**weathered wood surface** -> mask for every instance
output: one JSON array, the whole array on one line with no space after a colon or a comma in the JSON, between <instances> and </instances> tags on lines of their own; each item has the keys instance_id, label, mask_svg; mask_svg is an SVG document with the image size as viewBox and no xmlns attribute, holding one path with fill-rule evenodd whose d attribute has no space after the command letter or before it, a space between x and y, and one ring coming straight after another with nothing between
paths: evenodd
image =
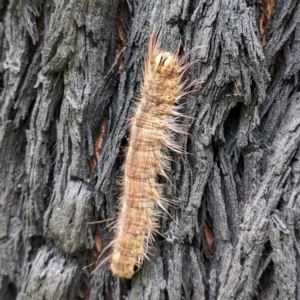
<instances>
[{"instance_id":1,"label":"weathered wood surface","mask_svg":"<svg viewBox=\"0 0 300 300\"><path fill-rule=\"evenodd\" d=\"M1 95L0 144L0 299L206 299L299 299L300 265L300 185L300 95L299 91L300 47L300 5L298 1L195 1L117 1L99 0L83 1L1 0L0 5L0 91ZM158 237L149 259L131 281L113 278L106 263L91 277L85 266L96 261L98 254L112 238L106 223L89 226L88 222L114 218L121 189L118 182L128 136L128 123L141 82L143 59L149 36L155 23L164 35L163 48L173 51L182 40L182 54L199 45L205 46L191 55L190 60L198 60L187 74L187 80L197 79L200 83L196 92L185 97L184 113L196 119L184 120L191 137L178 136L178 141L191 155L172 154L171 185L164 179L166 197L178 200L178 206L168 209L176 222L167 216L161 220L161 232L166 238ZM95 159L95 142L103 139L99 158Z\"/></svg>"}]
</instances>

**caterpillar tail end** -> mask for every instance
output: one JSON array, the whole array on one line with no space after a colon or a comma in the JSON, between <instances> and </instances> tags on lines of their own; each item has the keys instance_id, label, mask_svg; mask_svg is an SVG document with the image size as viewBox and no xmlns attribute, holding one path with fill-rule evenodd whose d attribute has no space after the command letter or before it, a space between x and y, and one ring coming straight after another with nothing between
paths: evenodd
<instances>
[{"instance_id":1,"label":"caterpillar tail end","mask_svg":"<svg viewBox=\"0 0 300 300\"><path fill-rule=\"evenodd\" d=\"M136 266L135 262L136 262L135 258L130 257L123 255L118 251L117 251L112 255L111 260L111 270L113 274L121 278L129 279L133 278L132 277L135 273Z\"/></svg>"}]
</instances>

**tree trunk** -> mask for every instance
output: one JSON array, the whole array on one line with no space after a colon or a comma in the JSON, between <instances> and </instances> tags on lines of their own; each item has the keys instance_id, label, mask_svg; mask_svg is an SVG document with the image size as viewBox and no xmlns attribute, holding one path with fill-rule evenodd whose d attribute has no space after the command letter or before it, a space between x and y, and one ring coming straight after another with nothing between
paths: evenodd
<instances>
[{"instance_id":1,"label":"tree trunk","mask_svg":"<svg viewBox=\"0 0 300 300\"><path fill-rule=\"evenodd\" d=\"M300 95L299 91L300 51L300 5L298 1L269 0L261 1L240 0L222 1L173 1L98 0L84 1L0 0L0 58L2 62L0 80L1 105L0 137L0 183L1 187L0 246L0 299L173 299L300 299L299 283L300 279ZM168 173L171 182L159 177L166 198L176 200L176 206L168 208L171 218L165 213L160 222L160 235L156 235L155 244L141 268L131 280L118 279L110 273L109 262L104 262L94 274L89 274L112 250L107 248L97 263L98 256L113 239L110 219L115 218L122 187L119 183L129 137L129 123L142 81L143 62L150 34L155 26L163 35L162 48L174 52L181 40L181 53L186 53L196 46L205 46L189 55L189 61L196 61L186 74L186 82L199 81L195 91L180 101L184 104L183 113L192 117L183 121L191 136L178 136L176 140L189 154L171 154L171 169ZM107 220L99 225L89 223Z\"/></svg>"}]
</instances>

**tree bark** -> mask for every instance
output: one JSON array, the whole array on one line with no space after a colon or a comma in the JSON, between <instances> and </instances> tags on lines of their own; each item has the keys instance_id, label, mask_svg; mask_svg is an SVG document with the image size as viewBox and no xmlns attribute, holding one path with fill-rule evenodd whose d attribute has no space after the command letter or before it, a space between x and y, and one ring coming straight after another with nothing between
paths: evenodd
<instances>
[{"instance_id":1,"label":"tree bark","mask_svg":"<svg viewBox=\"0 0 300 300\"><path fill-rule=\"evenodd\" d=\"M300 279L300 97L299 88L300 54L300 5L298 1L268 0L165 1L105 0L78 1L0 0L0 90L1 96L0 155L0 299L173 299L300 299L299 283ZM173 154L170 173L171 183L160 177L166 198L176 200L176 206L168 208L171 218L167 214L161 219L160 232L155 238L155 245L142 267L131 280L118 279L112 275L107 261L91 276L91 272L97 265L97 258L113 238L110 219L116 218L118 201L123 190L119 182L127 144L129 122L142 81L143 61L149 37L154 27L161 31L163 50L174 51L181 40L181 54L197 46L204 46L190 55L189 61L197 60L186 75L186 82L199 81L195 91L184 98L183 113L194 118L183 122L191 136L177 136L177 142L191 154ZM105 259L111 250L107 249L98 261ZM107 220L99 225L89 223Z\"/></svg>"}]
</instances>

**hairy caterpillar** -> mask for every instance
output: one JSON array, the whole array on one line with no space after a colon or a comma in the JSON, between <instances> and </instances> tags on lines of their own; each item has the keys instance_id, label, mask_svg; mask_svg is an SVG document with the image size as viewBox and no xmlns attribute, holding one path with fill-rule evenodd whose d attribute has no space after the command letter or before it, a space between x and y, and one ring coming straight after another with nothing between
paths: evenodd
<instances>
[{"instance_id":1,"label":"hairy caterpillar","mask_svg":"<svg viewBox=\"0 0 300 300\"><path fill-rule=\"evenodd\" d=\"M188 93L184 90L195 84L195 81L186 88L181 78L192 63L184 65L187 55L179 57L179 46L175 53L160 50L160 42L156 33L152 33L149 43L148 52L145 58L143 83L141 89L139 103L134 114L131 125L129 145L125 163L124 192L120 204L120 211L115 230L115 239L112 243L113 251L109 257L111 261L111 271L118 277L130 279L141 266L149 245L153 239L152 234L156 231L157 225L158 207L164 208L162 204L162 190L157 181L158 174L166 176L164 170L168 167L166 154L162 151L165 146L181 154L184 150L172 141L172 131L182 132L176 125L173 116L184 116L177 111L179 107L174 105L181 97Z\"/></svg>"}]
</instances>

